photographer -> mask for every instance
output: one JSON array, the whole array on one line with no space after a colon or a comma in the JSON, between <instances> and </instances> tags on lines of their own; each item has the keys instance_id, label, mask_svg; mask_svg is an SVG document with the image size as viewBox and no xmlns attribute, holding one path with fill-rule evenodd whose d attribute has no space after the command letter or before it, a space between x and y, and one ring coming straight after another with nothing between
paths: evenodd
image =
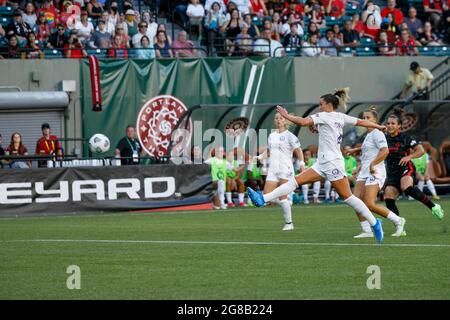
<instances>
[{"instance_id":1,"label":"photographer","mask_svg":"<svg viewBox=\"0 0 450 320\"><path fill-rule=\"evenodd\" d=\"M87 57L87 53L83 46L79 40L77 35L76 30L73 31L69 37L68 42L64 47L64 50L66 58L75 58L73 59Z\"/></svg>"}]
</instances>

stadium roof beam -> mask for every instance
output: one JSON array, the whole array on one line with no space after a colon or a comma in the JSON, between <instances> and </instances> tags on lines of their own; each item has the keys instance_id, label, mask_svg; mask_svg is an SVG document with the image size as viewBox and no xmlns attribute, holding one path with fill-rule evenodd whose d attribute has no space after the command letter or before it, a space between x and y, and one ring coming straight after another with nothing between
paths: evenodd
<instances>
[{"instance_id":1,"label":"stadium roof beam","mask_svg":"<svg viewBox=\"0 0 450 320\"><path fill-rule=\"evenodd\" d=\"M67 93L60 91L56 91L52 92L0 92L0 111L9 111L13 110L16 111L20 109L28 110L33 109L66 109L69 104L69 97Z\"/></svg>"}]
</instances>

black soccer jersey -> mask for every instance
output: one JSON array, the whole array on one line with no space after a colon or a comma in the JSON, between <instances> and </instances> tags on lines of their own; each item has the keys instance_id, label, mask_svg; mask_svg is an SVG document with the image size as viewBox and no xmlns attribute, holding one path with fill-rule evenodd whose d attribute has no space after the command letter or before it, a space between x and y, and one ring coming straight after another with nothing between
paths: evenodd
<instances>
[{"instance_id":1,"label":"black soccer jersey","mask_svg":"<svg viewBox=\"0 0 450 320\"><path fill-rule=\"evenodd\" d=\"M387 144L388 142L389 154L386 159L387 171L388 174L394 174L403 171L405 166L404 166L400 166L399 163L402 158L410 154L410 150L419 144L420 144L420 141L414 139L402 133L401 133L394 137L393 137L386 133ZM412 161L406 165L407 166L413 166Z\"/></svg>"}]
</instances>

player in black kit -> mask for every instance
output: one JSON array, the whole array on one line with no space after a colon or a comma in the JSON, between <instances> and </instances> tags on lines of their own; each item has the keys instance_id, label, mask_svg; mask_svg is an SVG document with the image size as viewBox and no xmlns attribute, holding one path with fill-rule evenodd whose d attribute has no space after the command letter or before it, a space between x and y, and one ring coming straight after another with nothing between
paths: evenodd
<instances>
[{"instance_id":1,"label":"player in black kit","mask_svg":"<svg viewBox=\"0 0 450 320\"><path fill-rule=\"evenodd\" d=\"M424 153L424 149L420 142L413 139L407 135L400 132L402 121L402 114L403 110L399 109L394 111L388 118L387 124L388 132L386 136L389 150L389 154L386 160L387 168L387 180L385 184L384 194L386 205L391 211L399 215L398 209L394 201L402 191L405 195L410 196L426 205L439 220L443 219L444 212L440 205L432 202L424 193L414 186L415 172L415 167L411 160L412 159L421 157Z\"/></svg>"}]
</instances>

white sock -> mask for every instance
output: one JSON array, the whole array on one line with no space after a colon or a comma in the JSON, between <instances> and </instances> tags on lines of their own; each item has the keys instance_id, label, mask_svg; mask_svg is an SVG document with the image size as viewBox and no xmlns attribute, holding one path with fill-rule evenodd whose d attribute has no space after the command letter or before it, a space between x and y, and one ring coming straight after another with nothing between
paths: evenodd
<instances>
[{"instance_id":1,"label":"white sock","mask_svg":"<svg viewBox=\"0 0 450 320\"><path fill-rule=\"evenodd\" d=\"M396 215L396 214L391 211L390 211L387 217L387 219L394 223L396 225L400 223L400 217Z\"/></svg>"},{"instance_id":2,"label":"white sock","mask_svg":"<svg viewBox=\"0 0 450 320\"><path fill-rule=\"evenodd\" d=\"M245 193L239 193L238 195L239 203L244 203L244 201Z\"/></svg>"},{"instance_id":3,"label":"white sock","mask_svg":"<svg viewBox=\"0 0 450 320\"><path fill-rule=\"evenodd\" d=\"M422 180L418 181L417 186L419 190L423 192L424 186L424 182L425 181Z\"/></svg>"},{"instance_id":4,"label":"white sock","mask_svg":"<svg viewBox=\"0 0 450 320\"><path fill-rule=\"evenodd\" d=\"M226 192L226 195L227 203L232 203L232 193L230 192Z\"/></svg>"},{"instance_id":5,"label":"white sock","mask_svg":"<svg viewBox=\"0 0 450 320\"><path fill-rule=\"evenodd\" d=\"M316 200L319 196L321 184L320 181L317 181L313 183L313 193L315 199L316 197Z\"/></svg>"},{"instance_id":6,"label":"white sock","mask_svg":"<svg viewBox=\"0 0 450 320\"><path fill-rule=\"evenodd\" d=\"M222 180L218 180L217 185L217 191L219 195L220 205L223 206L225 205L225 182Z\"/></svg>"},{"instance_id":7,"label":"white sock","mask_svg":"<svg viewBox=\"0 0 450 320\"><path fill-rule=\"evenodd\" d=\"M273 201L273 200L286 195L295 190L298 186L296 180L292 176L292 178L288 180L288 182L281 185L271 192L263 196L265 202L269 202Z\"/></svg>"},{"instance_id":8,"label":"white sock","mask_svg":"<svg viewBox=\"0 0 450 320\"><path fill-rule=\"evenodd\" d=\"M331 183L330 181L326 180L324 184L325 195L325 199L330 199Z\"/></svg>"},{"instance_id":9,"label":"white sock","mask_svg":"<svg viewBox=\"0 0 450 320\"><path fill-rule=\"evenodd\" d=\"M376 219L364 203L364 202L357 197L353 195L346 199L345 198L345 203L352 207L357 213L361 215L369 222L372 227L376 224Z\"/></svg>"},{"instance_id":10,"label":"white sock","mask_svg":"<svg viewBox=\"0 0 450 320\"><path fill-rule=\"evenodd\" d=\"M308 192L309 188L308 184L305 184L300 187L302 187L302 191L304 199L307 199L308 197Z\"/></svg>"},{"instance_id":11,"label":"white sock","mask_svg":"<svg viewBox=\"0 0 450 320\"><path fill-rule=\"evenodd\" d=\"M433 196L436 196L437 194L434 184L431 180L427 180L427 182L426 180L427 186L430 192Z\"/></svg>"},{"instance_id":12,"label":"white sock","mask_svg":"<svg viewBox=\"0 0 450 320\"><path fill-rule=\"evenodd\" d=\"M372 233L371 227L368 221L367 220L363 220L365 221L360 222L363 232L368 233Z\"/></svg>"},{"instance_id":13,"label":"white sock","mask_svg":"<svg viewBox=\"0 0 450 320\"><path fill-rule=\"evenodd\" d=\"M291 205L287 199L286 199L279 201L279 203L283 210L283 214L284 218L286 224L292 223Z\"/></svg>"}]
</instances>

